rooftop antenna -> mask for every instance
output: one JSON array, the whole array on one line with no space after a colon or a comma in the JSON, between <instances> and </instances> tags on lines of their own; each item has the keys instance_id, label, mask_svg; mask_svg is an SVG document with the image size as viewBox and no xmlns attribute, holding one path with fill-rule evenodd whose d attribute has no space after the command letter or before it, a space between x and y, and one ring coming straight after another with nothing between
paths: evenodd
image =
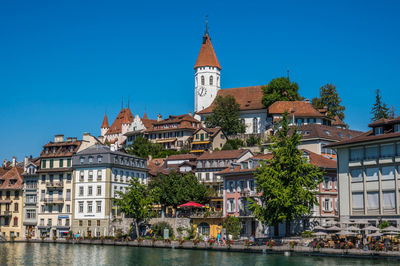
<instances>
[{"instance_id":1,"label":"rooftop antenna","mask_svg":"<svg viewBox=\"0 0 400 266\"><path fill-rule=\"evenodd\" d=\"M205 34L208 34L208 15L204 16L206 17L206 27Z\"/></svg>"}]
</instances>

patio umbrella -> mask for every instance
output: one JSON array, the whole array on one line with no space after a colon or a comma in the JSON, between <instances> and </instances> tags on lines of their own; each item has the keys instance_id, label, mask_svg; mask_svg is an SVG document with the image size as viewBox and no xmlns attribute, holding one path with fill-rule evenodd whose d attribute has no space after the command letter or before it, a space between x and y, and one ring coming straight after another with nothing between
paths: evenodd
<instances>
[{"instance_id":1,"label":"patio umbrella","mask_svg":"<svg viewBox=\"0 0 400 266\"><path fill-rule=\"evenodd\" d=\"M368 226L364 228L361 230L367 231L367 230L371 231L375 231L379 230L379 228L372 226Z\"/></svg>"},{"instance_id":2,"label":"patio umbrella","mask_svg":"<svg viewBox=\"0 0 400 266\"><path fill-rule=\"evenodd\" d=\"M368 222L364 220L355 220L353 223L355 224L364 225L368 224Z\"/></svg>"},{"instance_id":3,"label":"patio umbrella","mask_svg":"<svg viewBox=\"0 0 400 266\"><path fill-rule=\"evenodd\" d=\"M329 225L336 225L339 223L336 221L327 221L326 224Z\"/></svg>"},{"instance_id":4,"label":"patio umbrella","mask_svg":"<svg viewBox=\"0 0 400 266\"><path fill-rule=\"evenodd\" d=\"M336 226L333 226L328 228L325 230L330 231L339 231L342 229Z\"/></svg>"},{"instance_id":5,"label":"patio umbrella","mask_svg":"<svg viewBox=\"0 0 400 266\"><path fill-rule=\"evenodd\" d=\"M327 234L328 233L320 232L315 232L317 233L313 233L313 235L323 237L321 236L326 236Z\"/></svg>"},{"instance_id":6,"label":"patio umbrella","mask_svg":"<svg viewBox=\"0 0 400 266\"><path fill-rule=\"evenodd\" d=\"M367 235L367 236L378 237L382 236L384 234L377 232L376 233L368 234Z\"/></svg>"},{"instance_id":7,"label":"patio umbrella","mask_svg":"<svg viewBox=\"0 0 400 266\"><path fill-rule=\"evenodd\" d=\"M355 222L347 221L340 221L340 224L352 224Z\"/></svg>"},{"instance_id":8,"label":"patio umbrella","mask_svg":"<svg viewBox=\"0 0 400 266\"><path fill-rule=\"evenodd\" d=\"M351 231L360 231L360 229L354 226L350 226L346 228L346 230Z\"/></svg>"},{"instance_id":9,"label":"patio umbrella","mask_svg":"<svg viewBox=\"0 0 400 266\"><path fill-rule=\"evenodd\" d=\"M400 229L397 228L393 226L391 226L381 229L381 231L393 231L397 232L400 231Z\"/></svg>"},{"instance_id":10,"label":"patio umbrella","mask_svg":"<svg viewBox=\"0 0 400 266\"><path fill-rule=\"evenodd\" d=\"M188 202L184 204L178 206L178 208L201 208L206 206L192 201L191 201L189 202Z\"/></svg>"},{"instance_id":11,"label":"patio umbrella","mask_svg":"<svg viewBox=\"0 0 400 266\"><path fill-rule=\"evenodd\" d=\"M318 225L314 227L313 230L325 230L325 228L319 225Z\"/></svg>"},{"instance_id":12,"label":"patio umbrella","mask_svg":"<svg viewBox=\"0 0 400 266\"><path fill-rule=\"evenodd\" d=\"M389 231L390 232L385 232L382 234L387 235L394 236L399 234L399 232Z\"/></svg>"},{"instance_id":13,"label":"patio umbrella","mask_svg":"<svg viewBox=\"0 0 400 266\"><path fill-rule=\"evenodd\" d=\"M352 232L346 231L341 231L335 234L338 234L336 235L349 236L353 236L357 234Z\"/></svg>"}]
</instances>

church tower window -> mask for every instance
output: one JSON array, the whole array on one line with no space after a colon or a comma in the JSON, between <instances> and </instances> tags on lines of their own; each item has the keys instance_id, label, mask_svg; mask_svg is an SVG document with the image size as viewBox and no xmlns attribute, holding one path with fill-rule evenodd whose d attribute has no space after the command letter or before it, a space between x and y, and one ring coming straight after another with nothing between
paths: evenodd
<instances>
[{"instance_id":1,"label":"church tower window","mask_svg":"<svg viewBox=\"0 0 400 266\"><path fill-rule=\"evenodd\" d=\"M204 76L201 76L201 85L205 85L205 80Z\"/></svg>"},{"instance_id":2,"label":"church tower window","mask_svg":"<svg viewBox=\"0 0 400 266\"><path fill-rule=\"evenodd\" d=\"M213 85L213 76L210 76L209 81L209 85Z\"/></svg>"}]
</instances>

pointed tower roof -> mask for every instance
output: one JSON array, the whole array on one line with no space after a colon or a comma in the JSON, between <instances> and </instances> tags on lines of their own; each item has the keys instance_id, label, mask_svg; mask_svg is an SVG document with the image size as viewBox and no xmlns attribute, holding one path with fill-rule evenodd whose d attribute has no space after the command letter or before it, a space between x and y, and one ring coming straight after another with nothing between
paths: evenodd
<instances>
[{"instance_id":1,"label":"pointed tower roof","mask_svg":"<svg viewBox=\"0 0 400 266\"><path fill-rule=\"evenodd\" d=\"M101 128L109 128L108 117L107 119L107 115L106 112L102 123Z\"/></svg>"},{"instance_id":2,"label":"pointed tower roof","mask_svg":"<svg viewBox=\"0 0 400 266\"><path fill-rule=\"evenodd\" d=\"M116 134L120 134L122 131L122 124L129 124L133 122L134 118L132 113L130 109L129 108L125 108L121 110L117 117L114 121L109 130L107 131L106 135Z\"/></svg>"},{"instance_id":3,"label":"pointed tower roof","mask_svg":"<svg viewBox=\"0 0 400 266\"><path fill-rule=\"evenodd\" d=\"M147 114L146 112L145 112L142 119L148 119Z\"/></svg>"},{"instance_id":4,"label":"pointed tower roof","mask_svg":"<svg viewBox=\"0 0 400 266\"><path fill-rule=\"evenodd\" d=\"M203 42L196 62L194 68L206 66L216 67L221 70L221 68L214 50L207 29L203 37Z\"/></svg>"}]
</instances>

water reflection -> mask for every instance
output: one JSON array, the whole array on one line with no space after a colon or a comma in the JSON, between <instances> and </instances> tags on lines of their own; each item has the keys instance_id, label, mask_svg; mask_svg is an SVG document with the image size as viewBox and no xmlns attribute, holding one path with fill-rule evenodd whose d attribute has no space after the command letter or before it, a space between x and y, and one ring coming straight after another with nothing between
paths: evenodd
<instances>
[{"instance_id":1,"label":"water reflection","mask_svg":"<svg viewBox=\"0 0 400 266\"><path fill-rule=\"evenodd\" d=\"M204 251L196 250L163 249L141 248L115 246L56 244L50 243L0 243L0 265L77 265L81 266L92 265L188 265L192 266L199 265L294 265L314 265L312 266L333 265L398 265L398 262L382 260L356 259L317 257L290 256L246 253Z\"/></svg>"}]
</instances>

